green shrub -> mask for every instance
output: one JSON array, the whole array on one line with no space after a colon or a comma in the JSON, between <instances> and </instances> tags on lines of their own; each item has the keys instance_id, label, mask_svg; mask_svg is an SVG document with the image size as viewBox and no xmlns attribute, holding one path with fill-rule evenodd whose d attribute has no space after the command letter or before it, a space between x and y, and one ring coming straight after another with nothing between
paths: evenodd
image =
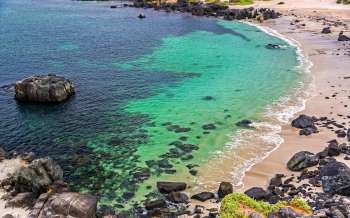
<instances>
[{"instance_id":1,"label":"green shrub","mask_svg":"<svg viewBox=\"0 0 350 218\"><path fill-rule=\"evenodd\" d=\"M232 4L241 5L247 5L252 4L255 2L252 0L230 0L228 1Z\"/></svg>"}]
</instances>

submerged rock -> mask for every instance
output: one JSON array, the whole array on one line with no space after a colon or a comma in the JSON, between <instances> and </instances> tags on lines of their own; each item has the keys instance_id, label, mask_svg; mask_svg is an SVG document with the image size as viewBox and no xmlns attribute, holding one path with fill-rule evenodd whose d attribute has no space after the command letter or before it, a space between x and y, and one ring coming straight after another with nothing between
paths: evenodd
<instances>
[{"instance_id":1,"label":"submerged rock","mask_svg":"<svg viewBox=\"0 0 350 218\"><path fill-rule=\"evenodd\" d=\"M251 124L254 123L250 120L249 120L243 119L245 120L242 120L236 123L236 126L246 128L252 128Z\"/></svg>"},{"instance_id":2,"label":"submerged rock","mask_svg":"<svg viewBox=\"0 0 350 218\"><path fill-rule=\"evenodd\" d=\"M265 47L265 48L270 49L279 49L282 47L280 45L274 44L267 44Z\"/></svg>"},{"instance_id":3,"label":"submerged rock","mask_svg":"<svg viewBox=\"0 0 350 218\"><path fill-rule=\"evenodd\" d=\"M62 77L51 74L45 75L33 76L20 81L16 82L15 89L15 97L18 101L27 102L53 103L61 102L66 100L75 93L74 86L72 82Z\"/></svg>"},{"instance_id":4,"label":"submerged rock","mask_svg":"<svg viewBox=\"0 0 350 218\"><path fill-rule=\"evenodd\" d=\"M157 182L157 187L159 191L159 192L164 193L169 193L173 192L182 191L186 189L187 185L186 183L182 182Z\"/></svg>"}]
</instances>

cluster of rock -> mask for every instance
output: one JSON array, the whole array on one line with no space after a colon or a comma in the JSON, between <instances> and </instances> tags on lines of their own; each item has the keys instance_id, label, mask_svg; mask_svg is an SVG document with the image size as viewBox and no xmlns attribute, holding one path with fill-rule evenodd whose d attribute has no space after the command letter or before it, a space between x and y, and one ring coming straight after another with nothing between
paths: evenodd
<instances>
[{"instance_id":1,"label":"cluster of rock","mask_svg":"<svg viewBox=\"0 0 350 218\"><path fill-rule=\"evenodd\" d=\"M314 154L308 151L301 151L294 154L287 164L288 169L294 172L300 172L299 176L293 176L287 177L281 174L277 174L271 180L267 189L256 187L249 189L244 193L257 200L262 200L271 203L275 203L281 200L289 200L297 196L305 199L312 208L314 213L313 217L339 217L344 218L350 216L350 168L345 164L336 160L335 157L342 155L348 160L350 156L350 146L345 143L340 144L335 140L330 140L326 148L318 153ZM321 118L311 117L305 115L301 115L292 122L292 126L301 129L300 132L317 132L316 125L331 128L330 125L333 125L343 129L339 137L343 138L346 137L350 142L350 130L345 131L343 126L325 117Z\"/></svg>"},{"instance_id":2,"label":"cluster of rock","mask_svg":"<svg viewBox=\"0 0 350 218\"><path fill-rule=\"evenodd\" d=\"M41 75L33 76L24 79L20 81L16 82L15 89L15 97L18 101L27 102L52 103L55 103L64 101L68 99L68 98L75 93L74 86L72 82L60 76L56 76L55 74L49 74L47 75Z\"/></svg>"},{"instance_id":3,"label":"cluster of rock","mask_svg":"<svg viewBox=\"0 0 350 218\"><path fill-rule=\"evenodd\" d=\"M55 163L51 158L42 158L33 160L33 154L21 155L13 158L20 158L27 163L20 167L16 171L0 181L1 188L5 190L6 194L2 196L2 200L6 201L5 207L18 208L26 208L30 211L28 217L33 218L62 217L83 218L92 218L96 217L97 199L94 195L70 192L68 185L63 180L63 172L60 166ZM0 161L6 161L7 156L4 150L0 148ZM9 218L14 216L10 214L2 214Z\"/></svg>"},{"instance_id":4,"label":"cluster of rock","mask_svg":"<svg viewBox=\"0 0 350 218\"><path fill-rule=\"evenodd\" d=\"M168 12L177 11L185 13L190 13L195 16L204 16L221 17L227 20L257 19L261 21L263 20L272 19L278 18L281 14L271 9L263 8L258 9L254 9L253 7L241 9L230 9L228 6L214 3L206 4L202 2L196 2L190 3L187 1L178 1L175 3L164 3L156 4L151 1L139 0L134 0L132 5L125 4L125 6L140 8L153 8L156 10L160 10Z\"/></svg>"},{"instance_id":5,"label":"cluster of rock","mask_svg":"<svg viewBox=\"0 0 350 218\"><path fill-rule=\"evenodd\" d=\"M144 204L144 208L139 208L138 212L139 216L152 217L171 217L188 216L199 217L206 213L210 217L218 217L219 213L218 208L206 208L200 205L195 205L194 208L189 208L190 199L193 199L202 202L212 199L219 201L227 195L233 192L233 187L231 183L227 182L222 182L219 187L216 193L206 191L193 195L190 197L184 192L187 188L187 184L183 182L166 182L157 182L158 193L161 193L154 196L150 195Z\"/></svg>"}]
</instances>

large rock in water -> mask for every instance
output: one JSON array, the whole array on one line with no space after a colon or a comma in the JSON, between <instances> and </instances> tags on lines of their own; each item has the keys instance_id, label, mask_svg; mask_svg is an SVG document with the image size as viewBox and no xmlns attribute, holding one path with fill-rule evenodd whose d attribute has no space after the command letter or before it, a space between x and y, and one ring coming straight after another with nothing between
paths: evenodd
<instances>
[{"instance_id":1,"label":"large rock in water","mask_svg":"<svg viewBox=\"0 0 350 218\"><path fill-rule=\"evenodd\" d=\"M332 194L337 194L346 196L350 196L350 168L346 165L343 163L335 161L332 161L323 166L320 171L320 175L324 192Z\"/></svg>"},{"instance_id":2,"label":"large rock in water","mask_svg":"<svg viewBox=\"0 0 350 218\"><path fill-rule=\"evenodd\" d=\"M319 161L319 159L317 156L310 152L306 151L301 151L293 155L293 157L288 161L287 166L291 171L300 171L306 168L317 165Z\"/></svg>"},{"instance_id":3,"label":"large rock in water","mask_svg":"<svg viewBox=\"0 0 350 218\"><path fill-rule=\"evenodd\" d=\"M227 195L233 193L233 185L231 183L227 182L221 182L219 186L218 193L219 198L221 199L225 197Z\"/></svg>"},{"instance_id":4,"label":"large rock in water","mask_svg":"<svg viewBox=\"0 0 350 218\"><path fill-rule=\"evenodd\" d=\"M33 76L20 81L16 82L15 89L15 97L18 101L29 102L52 103L62 102L67 99L75 93L73 83L63 77L52 74L44 75Z\"/></svg>"},{"instance_id":5,"label":"large rock in water","mask_svg":"<svg viewBox=\"0 0 350 218\"><path fill-rule=\"evenodd\" d=\"M31 211L30 218L35 218L60 217L83 218L96 218L97 199L95 196L87 194L82 194L70 192L65 192L63 193L50 195L44 194L37 202L38 205L34 205L34 210Z\"/></svg>"}]
</instances>

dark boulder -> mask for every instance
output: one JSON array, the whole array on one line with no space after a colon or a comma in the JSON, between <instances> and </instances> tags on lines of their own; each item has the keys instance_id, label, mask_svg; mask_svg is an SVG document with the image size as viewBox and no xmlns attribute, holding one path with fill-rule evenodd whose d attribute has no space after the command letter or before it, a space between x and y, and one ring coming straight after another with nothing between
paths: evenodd
<instances>
[{"instance_id":1,"label":"dark boulder","mask_svg":"<svg viewBox=\"0 0 350 218\"><path fill-rule=\"evenodd\" d=\"M327 148L328 156L333 157L331 156L336 156L340 155L341 151L341 149L336 140L331 140L333 141L330 141L328 146Z\"/></svg>"},{"instance_id":2,"label":"dark boulder","mask_svg":"<svg viewBox=\"0 0 350 218\"><path fill-rule=\"evenodd\" d=\"M187 185L186 183L180 182L157 182L157 187L159 191L159 192L164 193L169 193L173 192L182 191L186 189Z\"/></svg>"},{"instance_id":3,"label":"dark boulder","mask_svg":"<svg viewBox=\"0 0 350 218\"><path fill-rule=\"evenodd\" d=\"M313 118L306 115L300 115L300 116L292 121L291 125L296 128L302 129L307 128L316 128L314 123L314 119Z\"/></svg>"},{"instance_id":4,"label":"dark boulder","mask_svg":"<svg viewBox=\"0 0 350 218\"><path fill-rule=\"evenodd\" d=\"M324 192L332 194L337 194L341 195L350 196L350 168L346 165L343 163L336 161L331 161L322 167L320 171L320 175Z\"/></svg>"},{"instance_id":5,"label":"dark boulder","mask_svg":"<svg viewBox=\"0 0 350 218\"><path fill-rule=\"evenodd\" d=\"M225 197L227 195L233 193L233 187L231 183L227 182L221 182L218 190L218 195L220 199Z\"/></svg>"},{"instance_id":6,"label":"dark boulder","mask_svg":"<svg viewBox=\"0 0 350 218\"><path fill-rule=\"evenodd\" d=\"M191 197L191 199L193 199L203 202L208 200L211 199L215 198L215 197L214 193L210 192L203 192L196 194Z\"/></svg>"},{"instance_id":7,"label":"dark boulder","mask_svg":"<svg viewBox=\"0 0 350 218\"><path fill-rule=\"evenodd\" d=\"M255 187L251 188L245 191L244 193L248 196L256 200L264 200L268 194L263 188L259 187Z\"/></svg>"},{"instance_id":8,"label":"dark boulder","mask_svg":"<svg viewBox=\"0 0 350 218\"><path fill-rule=\"evenodd\" d=\"M345 35L343 31L342 30L339 34L338 39L338 41L350 41L350 38L349 37Z\"/></svg>"},{"instance_id":9,"label":"dark boulder","mask_svg":"<svg viewBox=\"0 0 350 218\"><path fill-rule=\"evenodd\" d=\"M288 161L287 166L291 171L300 171L306 168L314 166L318 164L319 160L319 159L317 156L310 152L306 151L301 151L293 155L293 157Z\"/></svg>"},{"instance_id":10,"label":"dark boulder","mask_svg":"<svg viewBox=\"0 0 350 218\"><path fill-rule=\"evenodd\" d=\"M321 33L326 34L330 34L331 32L331 28L329 27L324 27L321 32Z\"/></svg>"},{"instance_id":11,"label":"dark boulder","mask_svg":"<svg viewBox=\"0 0 350 218\"><path fill-rule=\"evenodd\" d=\"M53 74L48 74L50 75L45 75L33 76L20 81L16 82L15 91L15 97L18 101L27 102L53 103L61 102L66 100L75 93L74 86L72 82L68 80L63 77L57 76Z\"/></svg>"},{"instance_id":12,"label":"dark boulder","mask_svg":"<svg viewBox=\"0 0 350 218\"><path fill-rule=\"evenodd\" d=\"M303 216L294 211L291 207L284 207L286 208L282 208L277 211L278 212L273 212L268 215L268 218L294 218L303 217Z\"/></svg>"},{"instance_id":13,"label":"dark boulder","mask_svg":"<svg viewBox=\"0 0 350 218\"><path fill-rule=\"evenodd\" d=\"M347 131L347 138L349 142L350 140L350 127Z\"/></svg>"}]
</instances>

